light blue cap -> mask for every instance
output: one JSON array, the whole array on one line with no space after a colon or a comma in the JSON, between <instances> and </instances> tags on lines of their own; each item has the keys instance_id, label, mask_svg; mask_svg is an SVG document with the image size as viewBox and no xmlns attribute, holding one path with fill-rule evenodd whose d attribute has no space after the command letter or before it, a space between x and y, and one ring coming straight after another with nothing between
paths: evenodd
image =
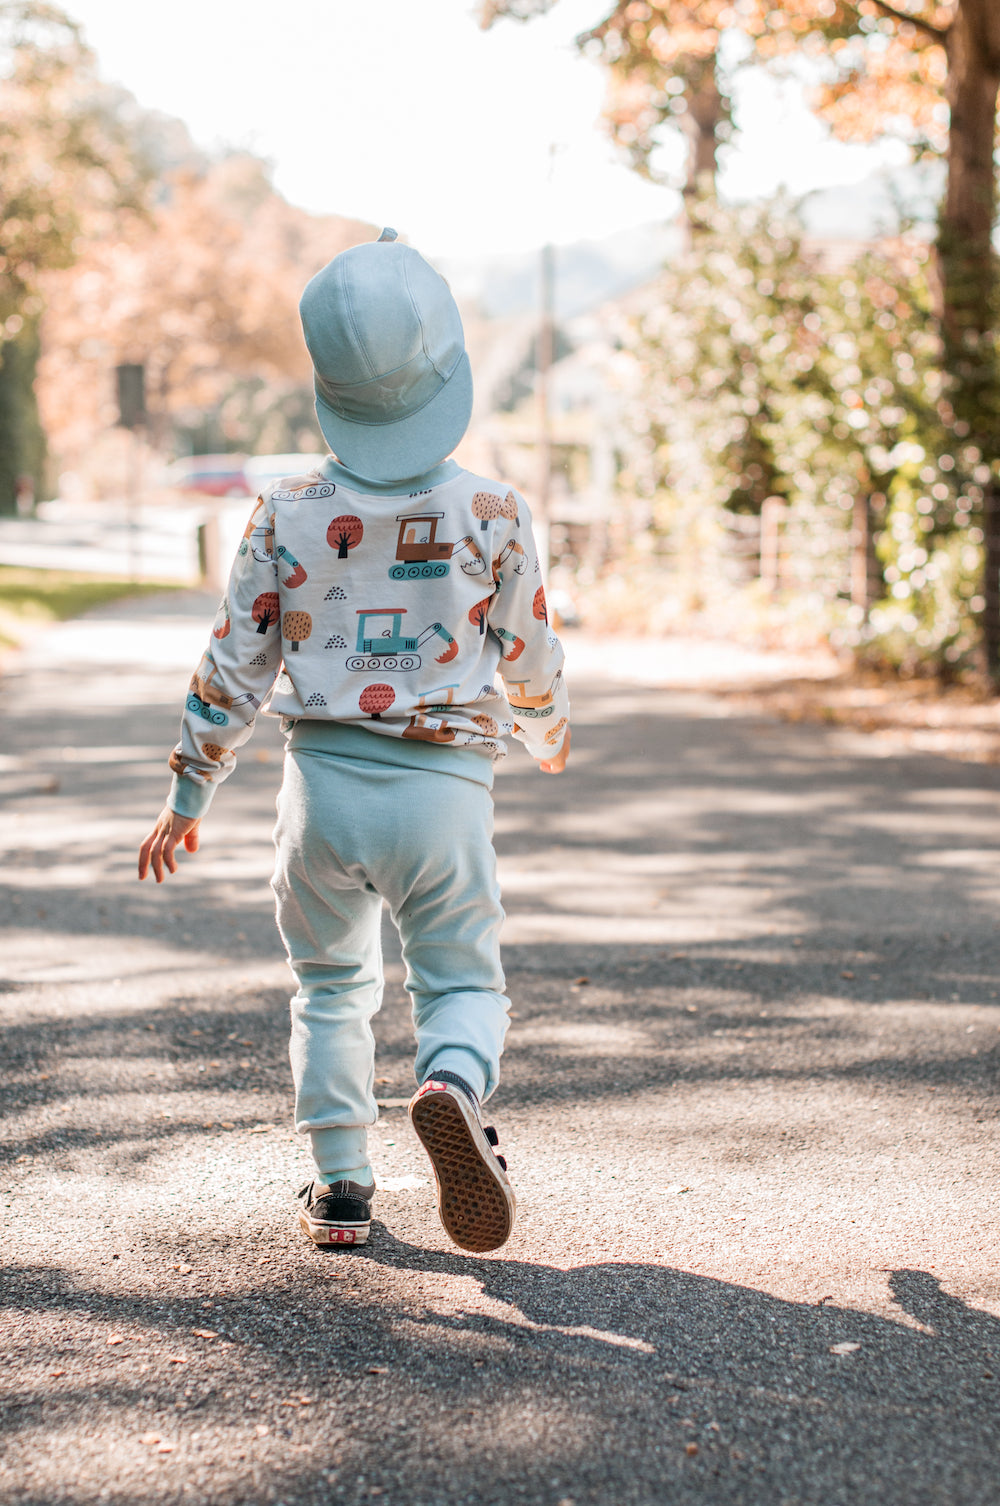
<instances>
[{"instance_id":1,"label":"light blue cap","mask_svg":"<svg viewBox=\"0 0 1000 1506\"><path fill-rule=\"evenodd\" d=\"M397 243L395 230L385 229L378 241L354 247L338 255L307 284L299 304L305 339L314 367L317 418L325 439L341 463L360 477L383 483L406 479L429 470L451 453L467 429L472 409L472 380L459 311L444 279L412 248Z\"/></svg>"}]
</instances>

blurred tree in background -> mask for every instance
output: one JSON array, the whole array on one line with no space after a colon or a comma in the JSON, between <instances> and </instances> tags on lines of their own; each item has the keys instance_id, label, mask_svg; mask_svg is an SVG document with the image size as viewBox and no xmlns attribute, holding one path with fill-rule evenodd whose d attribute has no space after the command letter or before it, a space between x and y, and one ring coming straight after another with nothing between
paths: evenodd
<instances>
[{"instance_id":1,"label":"blurred tree in background","mask_svg":"<svg viewBox=\"0 0 1000 1506\"><path fill-rule=\"evenodd\" d=\"M850 589L829 579L826 593L851 605L836 630L908 667L963 665L976 647L994 685L1000 683L1000 373L996 334L1000 289L993 234L996 217L996 129L1000 66L1000 4L993 0L619 0L577 42L608 69L606 124L637 170L654 178L664 133L678 125L691 143L682 187L697 246L690 261L662 284L660 308L645 321L638 343L645 372L691 411L659 428L655 411L638 420L646 483L674 489L675 508L689 518L696 493L704 506L752 511L770 495L785 501L820 558L849 519L856 549L876 540L882 602L863 601L856 567ZM759 63L797 59L813 82L813 107L844 140L900 135L918 155L940 154L947 168L933 264L915 244L899 245L832 280L804 258L795 231L740 217L723 222L713 204L717 150L731 135L729 100L734 58ZM484 26L504 15L524 20L548 10L557 0L481 0ZM767 352L794 350L792 372ZM700 486L679 480L679 457ZM807 358L813 321L816 351Z\"/></svg>"},{"instance_id":2,"label":"blurred tree in background","mask_svg":"<svg viewBox=\"0 0 1000 1506\"><path fill-rule=\"evenodd\" d=\"M212 161L196 148L182 122L142 109L126 90L102 83L77 27L58 7L39 0L0 0L0 512L13 512L18 477L30 476L36 492L42 487L47 435L61 467L85 468L95 445L118 421L113 369L123 361L145 365L150 444L159 452L313 448L317 442L309 361L298 332L297 298L305 281L338 251L372 236L372 227L337 217L315 217L291 206L273 190L265 164L248 154L232 153Z\"/></svg>"},{"instance_id":3,"label":"blurred tree in background","mask_svg":"<svg viewBox=\"0 0 1000 1506\"><path fill-rule=\"evenodd\" d=\"M146 364L151 440L164 453L176 446L200 450L298 449L303 428L315 435L310 364L298 329L297 302L303 283L335 253L371 235L370 227L335 218L318 219L292 207L272 190L264 164L247 154L233 154L213 163L192 159L159 175L156 198L142 224L111 224L88 239L70 275L56 274L46 279L46 352L41 369L44 412L60 425L64 452L72 460L94 432L112 422L113 394L106 375L120 361Z\"/></svg>"},{"instance_id":4,"label":"blurred tree in background","mask_svg":"<svg viewBox=\"0 0 1000 1506\"><path fill-rule=\"evenodd\" d=\"M128 122L110 108L94 74L92 53L82 44L77 27L55 6L35 0L0 0L0 512L14 511L17 477L30 476L36 489L41 483L45 444L34 394L34 376L39 354L39 321L42 310L41 282L47 271L72 265L81 239L92 219L143 203L146 176L128 140Z\"/></svg>"}]
</instances>

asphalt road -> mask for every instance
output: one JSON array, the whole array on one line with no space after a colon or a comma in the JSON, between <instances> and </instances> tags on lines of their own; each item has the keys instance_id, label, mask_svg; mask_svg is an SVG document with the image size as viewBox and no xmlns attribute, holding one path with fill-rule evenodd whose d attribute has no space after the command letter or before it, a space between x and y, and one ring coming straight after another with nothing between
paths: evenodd
<instances>
[{"instance_id":1,"label":"asphalt road","mask_svg":"<svg viewBox=\"0 0 1000 1506\"><path fill-rule=\"evenodd\" d=\"M966 1506L1000 1502L1000 1278L997 1255L1000 980L996 948L1000 769L915 756L887 756L859 734L750 716L693 685L670 689L670 650L569 642L576 714L571 772L544 779L516 748L497 782L498 839L508 916L505 956L515 1011L501 1088L491 1104L519 1198L518 1229L502 1252L473 1258L451 1247L436 1221L429 1170L402 1107L413 1088L408 1013L394 944L378 1044L383 1117L372 1139L381 1183L371 1241L362 1251L318 1253L296 1229L294 1192L308 1174L304 1147L290 1130L286 972L269 914L270 826L281 756L274 728L262 727L206 823L203 851L161 890L134 881L135 849L161 804L180 701L212 604L178 597L51 632L5 677L2 758L3 1233L0 1498L10 1506L307 1503L697 1503L701 1506Z\"/></svg>"}]
</instances>

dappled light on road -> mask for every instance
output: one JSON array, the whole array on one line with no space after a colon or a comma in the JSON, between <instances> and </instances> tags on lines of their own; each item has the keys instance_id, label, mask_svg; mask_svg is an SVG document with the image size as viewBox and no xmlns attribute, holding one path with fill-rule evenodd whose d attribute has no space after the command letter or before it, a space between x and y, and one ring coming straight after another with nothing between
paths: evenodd
<instances>
[{"instance_id":1,"label":"dappled light on road","mask_svg":"<svg viewBox=\"0 0 1000 1506\"><path fill-rule=\"evenodd\" d=\"M519 1196L518 1226L505 1250L489 1258L456 1255L437 1225L426 1159L406 1120L413 1044L400 953L386 921L387 989L377 1028L376 1224L363 1254L326 1257L304 1242L292 1222L293 1192L309 1175L305 1146L291 1134L286 1012L290 983L270 914L271 829L281 746L266 718L204 825L202 848L161 891L135 882L135 845L162 793L187 671L185 607L178 636L149 608L164 642L156 668L87 658L84 623L70 665L37 649L6 682L12 715L3 764L5 1102L0 1153L12 1199L5 1304L21 1373L11 1457L43 1460L42 1439L73 1439L76 1483L57 1497L78 1506L100 1497L112 1461L125 1500L164 1500L200 1464L206 1427L233 1440L213 1476L212 1499L328 1500L413 1499L427 1459L447 1468L449 1498L600 1501L719 1500L774 1506L776 1480L790 1500L917 1501L990 1502L994 1492L999 1300L988 1235L999 1189L994 1155L1000 978L995 955L997 770L921 757L886 758L841 728L769 722L703 690L637 689L591 673L574 686L580 756L554 785L514 751L497 781L497 841L507 909L505 961L514 1013L494 1115ZM117 750L112 731L126 688L135 738ZM372 1455L357 1409L392 1447Z\"/></svg>"}]
</instances>

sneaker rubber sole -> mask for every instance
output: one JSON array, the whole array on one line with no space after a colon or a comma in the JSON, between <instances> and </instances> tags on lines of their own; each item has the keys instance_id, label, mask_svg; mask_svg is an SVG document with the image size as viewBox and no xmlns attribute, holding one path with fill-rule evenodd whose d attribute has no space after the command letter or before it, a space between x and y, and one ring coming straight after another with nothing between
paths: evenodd
<instances>
[{"instance_id":1,"label":"sneaker rubber sole","mask_svg":"<svg viewBox=\"0 0 1000 1506\"><path fill-rule=\"evenodd\" d=\"M429 1156L437 1183L439 1216L444 1229L457 1246L476 1253L493 1250L504 1244L512 1231L516 1205L514 1191L487 1138L472 1105L464 1093L452 1085L431 1079L422 1086L409 1105L409 1114L415 1130Z\"/></svg>"},{"instance_id":2,"label":"sneaker rubber sole","mask_svg":"<svg viewBox=\"0 0 1000 1506\"><path fill-rule=\"evenodd\" d=\"M333 1223L313 1218L304 1207L299 1209L298 1218L300 1226L305 1233L316 1245L327 1246L345 1246L352 1247L366 1243L369 1235L370 1221L356 1222L343 1220Z\"/></svg>"}]
</instances>

